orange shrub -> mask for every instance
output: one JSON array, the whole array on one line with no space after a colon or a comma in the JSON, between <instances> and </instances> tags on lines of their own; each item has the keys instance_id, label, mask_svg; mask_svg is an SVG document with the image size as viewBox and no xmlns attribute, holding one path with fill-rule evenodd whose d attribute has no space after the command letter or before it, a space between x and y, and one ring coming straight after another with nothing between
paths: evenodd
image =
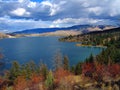
<instances>
[{"instance_id":1,"label":"orange shrub","mask_svg":"<svg viewBox=\"0 0 120 90\"><path fill-rule=\"evenodd\" d=\"M111 78L115 78L115 77L120 75L120 64L112 64L108 66L107 65L99 64L95 65L94 63L85 63L84 65L83 63L82 69L82 73L84 76L91 77L98 81L104 80L102 79L106 77Z\"/></svg>"},{"instance_id":2,"label":"orange shrub","mask_svg":"<svg viewBox=\"0 0 120 90\"><path fill-rule=\"evenodd\" d=\"M55 83L59 83L61 79L67 76L71 75L71 73L67 70L62 69L64 68L60 68L58 69L54 72L55 82Z\"/></svg>"},{"instance_id":3,"label":"orange shrub","mask_svg":"<svg viewBox=\"0 0 120 90\"><path fill-rule=\"evenodd\" d=\"M41 75L33 74L31 78L31 80L33 84L37 84L43 81L44 79L45 78Z\"/></svg>"},{"instance_id":4,"label":"orange shrub","mask_svg":"<svg viewBox=\"0 0 120 90\"><path fill-rule=\"evenodd\" d=\"M108 69L110 73L111 77L115 77L119 75L120 75L120 64L111 64L113 65L109 65L108 68Z\"/></svg>"},{"instance_id":5,"label":"orange shrub","mask_svg":"<svg viewBox=\"0 0 120 90\"><path fill-rule=\"evenodd\" d=\"M27 82L24 76L19 76L15 79L14 84L14 90L25 90L23 89L27 88Z\"/></svg>"},{"instance_id":6,"label":"orange shrub","mask_svg":"<svg viewBox=\"0 0 120 90\"><path fill-rule=\"evenodd\" d=\"M94 63L86 63L82 65L82 74L85 76L92 77L94 72L95 72L95 67Z\"/></svg>"}]
</instances>

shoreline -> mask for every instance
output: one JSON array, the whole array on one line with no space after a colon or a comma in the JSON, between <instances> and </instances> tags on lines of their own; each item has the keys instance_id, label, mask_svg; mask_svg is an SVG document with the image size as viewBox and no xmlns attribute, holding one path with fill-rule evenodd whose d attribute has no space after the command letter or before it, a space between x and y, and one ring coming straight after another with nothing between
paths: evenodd
<instances>
[{"instance_id":1,"label":"shoreline","mask_svg":"<svg viewBox=\"0 0 120 90\"><path fill-rule=\"evenodd\" d=\"M78 43L74 46L81 47L94 47L103 48L107 48L107 46L97 45L96 46L90 45L85 45Z\"/></svg>"}]
</instances>

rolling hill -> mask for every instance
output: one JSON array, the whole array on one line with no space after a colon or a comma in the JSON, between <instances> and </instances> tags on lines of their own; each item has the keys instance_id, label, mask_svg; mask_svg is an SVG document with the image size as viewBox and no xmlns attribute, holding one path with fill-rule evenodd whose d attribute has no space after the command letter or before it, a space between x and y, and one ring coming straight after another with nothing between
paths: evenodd
<instances>
[{"instance_id":1,"label":"rolling hill","mask_svg":"<svg viewBox=\"0 0 120 90\"><path fill-rule=\"evenodd\" d=\"M61 31L65 30L63 31L69 30L82 31L80 32L85 33L93 31L101 31L101 30L114 28L114 26L112 26L106 25L108 26L100 25L75 25L75 26L63 28L38 28L25 30L13 32L10 34L38 34L43 33L54 32L59 31L63 30Z\"/></svg>"}]
</instances>

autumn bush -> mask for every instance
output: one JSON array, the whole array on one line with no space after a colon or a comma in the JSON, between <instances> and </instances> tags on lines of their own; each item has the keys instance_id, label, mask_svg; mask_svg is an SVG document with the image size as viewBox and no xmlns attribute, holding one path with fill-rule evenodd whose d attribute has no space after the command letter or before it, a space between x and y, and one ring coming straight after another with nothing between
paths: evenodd
<instances>
[{"instance_id":1,"label":"autumn bush","mask_svg":"<svg viewBox=\"0 0 120 90\"><path fill-rule=\"evenodd\" d=\"M19 76L15 79L14 84L14 90L25 90L23 89L27 88L27 82L24 76Z\"/></svg>"},{"instance_id":2,"label":"autumn bush","mask_svg":"<svg viewBox=\"0 0 120 90\"><path fill-rule=\"evenodd\" d=\"M84 63L82 66L82 73L84 76L92 78L99 82L103 81L103 77L104 79L107 78L107 79L111 78L111 79L116 77L119 76L120 76L120 64L112 64L108 65L100 64L95 65L94 63Z\"/></svg>"},{"instance_id":3,"label":"autumn bush","mask_svg":"<svg viewBox=\"0 0 120 90\"><path fill-rule=\"evenodd\" d=\"M31 77L31 80L33 84L37 84L41 82L43 82L44 79L42 75L33 74Z\"/></svg>"},{"instance_id":4,"label":"autumn bush","mask_svg":"<svg viewBox=\"0 0 120 90\"><path fill-rule=\"evenodd\" d=\"M66 77L67 76L71 75L71 73L69 71L62 68L57 69L54 73L55 81L56 84L59 84L60 80Z\"/></svg>"},{"instance_id":5,"label":"autumn bush","mask_svg":"<svg viewBox=\"0 0 120 90\"><path fill-rule=\"evenodd\" d=\"M120 76L120 64L113 64L108 66L111 77L113 77Z\"/></svg>"},{"instance_id":6,"label":"autumn bush","mask_svg":"<svg viewBox=\"0 0 120 90\"><path fill-rule=\"evenodd\" d=\"M103 64L98 64L95 66L95 70L93 78L97 81L100 82L103 80L104 73L106 72L105 67Z\"/></svg>"},{"instance_id":7,"label":"autumn bush","mask_svg":"<svg viewBox=\"0 0 120 90\"><path fill-rule=\"evenodd\" d=\"M95 67L94 63L84 63L82 66L82 73L84 76L93 77L93 73L95 72Z\"/></svg>"}]
</instances>

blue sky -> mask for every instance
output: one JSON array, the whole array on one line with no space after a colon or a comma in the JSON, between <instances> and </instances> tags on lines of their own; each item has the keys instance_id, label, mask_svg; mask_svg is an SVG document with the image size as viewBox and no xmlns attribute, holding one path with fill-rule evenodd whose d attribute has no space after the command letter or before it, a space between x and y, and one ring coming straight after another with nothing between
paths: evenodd
<instances>
[{"instance_id":1,"label":"blue sky","mask_svg":"<svg viewBox=\"0 0 120 90\"><path fill-rule=\"evenodd\" d=\"M22 30L35 28L62 27L67 27L75 25L81 25L85 24L100 25L119 25L120 21L120 0L101 0L103 1L97 0L0 0L0 32L10 32Z\"/></svg>"}]
</instances>

